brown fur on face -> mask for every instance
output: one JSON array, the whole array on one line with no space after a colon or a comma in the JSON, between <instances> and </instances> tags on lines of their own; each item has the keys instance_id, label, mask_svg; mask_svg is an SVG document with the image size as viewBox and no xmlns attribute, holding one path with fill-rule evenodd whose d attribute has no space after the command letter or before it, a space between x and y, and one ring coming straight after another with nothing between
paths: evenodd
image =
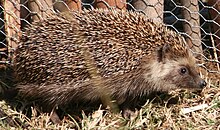
<instances>
[{"instance_id":1,"label":"brown fur on face","mask_svg":"<svg viewBox=\"0 0 220 130\"><path fill-rule=\"evenodd\" d=\"M152 55L151 59L146 59L148 60L144 62L150 62L144 65L144 67L148 69L147 70L146 74L144 76L147 80L152 81L154 85L155 83L155 88L153 88L157 91L164 91L168 92L171 90L188 88L199 89L203 88L204 87L200 84L205 81L200 77L198 72L196 68L196 63L195 58L190 51L186 49L185 51L185 55L184 56L180 56L176 55L173 52L172 48L171 48L166 45L165 45L160 48L164 48L161 50L159 50L156 52L157 53ZM154 60L154 59L158 59L159 60ZM163 50L165 48L167 50Z\"/></svg>"}]
</instances>

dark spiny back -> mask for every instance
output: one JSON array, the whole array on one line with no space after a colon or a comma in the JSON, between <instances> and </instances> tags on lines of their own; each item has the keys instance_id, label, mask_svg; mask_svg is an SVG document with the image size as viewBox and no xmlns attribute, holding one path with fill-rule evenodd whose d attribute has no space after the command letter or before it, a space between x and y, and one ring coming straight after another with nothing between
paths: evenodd
<instances>
[{"instance_id":1,"label":"dark spiny back","mask_svg":"<svg viewBox=\"0 0 220 130\"><path fill-rule=\"evenodd\" d=\"M90 10L92 11L73 12L71 20L63 16L53 16L49 19L34 23L27 30L23 35L21 42L18 47L15 60L16 71L17 71L19 80L25 83L49 84L52 83L61 84L71 82L81 82L89 78L89 74L86 69L86 65L83 56L82 47L88 47L91 54L94 58L100 75L104 77L109 77L113 75L122 75L140 67L142 58L155 52L155 50L166 44L176 48L176 53L180 56L185 56L185 48L183 43L179 36L162 25L153 23L152 21L145 18L145 16L137 13L114 10L109 11L107 10ZM79 37L78 32L80 32L85 36L82 44L78 44Z\"/></svg>"}]
</instances>

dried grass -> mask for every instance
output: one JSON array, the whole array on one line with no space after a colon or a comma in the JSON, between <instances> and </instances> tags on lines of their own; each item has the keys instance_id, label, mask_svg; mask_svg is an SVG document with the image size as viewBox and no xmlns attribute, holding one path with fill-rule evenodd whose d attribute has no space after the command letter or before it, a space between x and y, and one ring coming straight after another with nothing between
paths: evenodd
<instances>
[{"instance_id":1,"label":"dried grass","mask_svg":"<svg viewBox=\"0 0 220 130\"><path fill-rule=\"evenodd\" d=\"M99 109L91 114L87 115L82 112L82 118L80 122L77 122L73 117L69 116L64 117L61 124L53 124L50 120L50 115L46 114L42 114L38 115L36 109L32 108L32 114L31 119L27 118L25 115L14 110L3 101L0 102L0 106L3 111L16 123L16 127L11 126L8 124L4 123L7 117L2 118L0 122L1 129L144 129L177 129L194 129L198 130L205 129L207 130L220 129L220 89L208 81L208 86L201 92L179 91L172 92L168 98L166 98L161 102L156 102L157 99L150 101L148 100L144 106L139 110L133 113L129 120L122 117L120 113L116 114L108 110ZM201 104L207 104L207 107L203 108L183 114L181 111L186 108L196 107L194 106L200 107ZM169 103L174 99L177 99L177 102L173 104Z\"/></svg>"}]
</instances>

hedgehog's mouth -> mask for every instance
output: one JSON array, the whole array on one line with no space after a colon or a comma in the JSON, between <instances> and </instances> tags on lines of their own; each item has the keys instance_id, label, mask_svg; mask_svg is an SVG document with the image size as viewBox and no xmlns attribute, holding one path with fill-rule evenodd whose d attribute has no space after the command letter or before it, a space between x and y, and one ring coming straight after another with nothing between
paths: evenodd
<instances>
[{"instance_id":1,"label":"hedgehog's mouth","mask_svg":"<svg viewBox=\"0 0 220 130\"><path fill-rule=\"evenodd\" d=\"M192 91L190 90L195 91L202 90L204 88L199 86L200 85L189 85L185 86L179 85L177 89L189 90Z\"/></svg>"}]
</instances>

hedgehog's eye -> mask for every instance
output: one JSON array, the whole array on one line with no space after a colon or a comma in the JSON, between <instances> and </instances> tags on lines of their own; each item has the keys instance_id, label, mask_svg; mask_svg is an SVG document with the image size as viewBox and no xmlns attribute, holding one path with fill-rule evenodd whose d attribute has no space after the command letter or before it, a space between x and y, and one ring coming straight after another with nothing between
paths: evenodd
<instances>
[{"instance_id":1,"label":"hedgehog's eye","mask_svg":"<svg viewBox=\"0 0 220 130\"><path fill-rule=\"evenodd\" d=\"M186 74L188 70L187 69L186 67L182 67L181 69L180 67L180 73L182 74Z\"/></svg>"}]
</instances>

